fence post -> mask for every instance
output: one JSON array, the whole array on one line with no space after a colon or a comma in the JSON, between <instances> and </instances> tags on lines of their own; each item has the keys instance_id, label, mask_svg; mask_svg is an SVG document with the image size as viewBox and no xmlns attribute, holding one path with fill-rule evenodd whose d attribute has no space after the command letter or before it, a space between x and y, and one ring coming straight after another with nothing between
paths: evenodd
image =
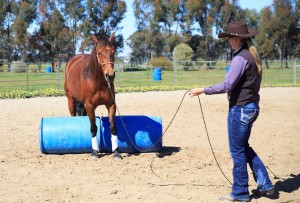
<instances>
[{"instance_id":1,"label":"fence post","mask_svg":"<svg viewBox=\"0 0 300 203\"><path fill-rule=\"evenodd\" d=\"M28 85L29 87L29 80L28 69L29 63L26 63L26 67L27 77L27 92L29 90Z\"/></svg>"},{"instance_id":2,"label":"fence post","mask_svg":"<svg viewBox=\"0 0 300 203\"><path fill-rule=\"evenodd\" d=\"M119 62L117 66L118 78L118 86L120 89L120 64ZM123 66L125 65L123 64L122 64Z\"/></svg>"},{"instance_id":3,"label":"fence post","mask_svg":"<svg viewBox=\"0 0 300 203\"><path fill-rule=\"evenodd\" d=\"M149 64L147 60L146 71L146 86L148 86L149 80L149 71L150 67L149 69Z\"/></svg>"},{"instance_id":4,"label":"fence post","mask_svg":"<svg viewBox=\"0 0 300 203\"><path fill-rule=\"evenodd\" d=\"M296 84L296 60L294 60L294 80L293 81L295 86Z\"/></svg>"},{"instance_id":5,"label":"fence post","mask_svg":"<svg viewBox=\"0 0 300 203\"><path fill-rule=\"evenodd\" d=\"M176 86L176 81L177 71L176 60L174 63L174 86Z\"/></svg>"},{"instance_id":6,"label":"fence post","mask_svg":"<svg viewBox=\"0 0 300 203\"><path fill-rule=\"evenodd\" d=\"M60 63L57 68L58 78L58 90L60 90Z\"/></svg>"}]
</instances>

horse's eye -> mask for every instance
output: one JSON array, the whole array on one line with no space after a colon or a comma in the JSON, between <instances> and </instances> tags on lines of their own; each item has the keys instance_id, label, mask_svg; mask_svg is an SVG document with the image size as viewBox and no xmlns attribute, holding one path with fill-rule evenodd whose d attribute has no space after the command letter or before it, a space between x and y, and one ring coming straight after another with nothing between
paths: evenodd
<instances>
[{"instance_id":1,"label":"horse's eye","mask_svg":"<svg viewBox=\"0 0 300 203\"><path fill-rule=\"evenodd\" d=\"M102 55L99 51L98 55L101 56Z\"/></svg>"}]
</instances>

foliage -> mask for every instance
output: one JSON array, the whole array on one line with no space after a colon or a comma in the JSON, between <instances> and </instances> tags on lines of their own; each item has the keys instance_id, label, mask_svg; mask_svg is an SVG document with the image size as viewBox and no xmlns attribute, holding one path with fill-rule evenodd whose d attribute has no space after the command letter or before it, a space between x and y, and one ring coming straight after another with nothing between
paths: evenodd
<instances>
[{"instance_id":1,"label":"foliage","mask_svg":"<svg viewBox=\"0 0 300 203\"><path fill-rule=\"evenodd\" d=\"M93 34L98 37L105 36L110 36L113 32L118 31L122 29L119 25L124 17L126 10L126 3L121 0L88 0L86 7L86 17L83 22L80 26L80 30L83 32L81 36L82 40L79 50L82 51L86 50L90 48L91 40L90 34ZM120 34L116 34L114 44L118 51L123 48L123 36Z\"/></svg>"},{"instance_id":2,"label":"foliage","mask_svg":"<svg viewBox=\"0 0 300 203\"><path fill-rule=\"evenodd\" d=\"M300 17L299 13L300 3L299 1L289 0L273 0L273 7L268 7L264 8L261 12L261 17L260 32L257 37L257 41L259 45L259 49L261 52L264 58L275 58L284 59L300 57L299 52L300 47L299 42L299 21Z\"/></svg>"},{"instance_id":3,"label":"foliage","mask_svg":"<svg viewBox=\"0 0 300 203\"><path fill-rule=\"evenodd\" d=\"M14 99L23 98L40 97L60 96L66 95L65 94L63 90L51 89L46 89L44 90L30 91L20 90L16 90L5 92L0 92L0 99L5 99L9 98Z\"/></svg>"},{"instance_id":4,"label":"foliage","mask_svg":"<svg viewBox=\"0 0 300 203\"><path fill-rule=\"evenodd\" d=\"M0 58L6 59L10 71L10 64L15 60L32 61L66 61L78 51L83 52L89 52L92 45L90 35L103 36L109 36L112 32L116 32L115 44L118 52L122 50L124 41L120 24L124 18L128 6L133 6L135 18L136 30L126 41L132 50L131 61L137 64L162 56L172 59L174 48L181 43L187 43L194 51L194 60L201 57L205 60L216 60L220 58L230 61L231 49L226 40L215 38L219 33L227 30L228 23L234 20L243 20L251 27L259 29L260 33L256 38L258 49L264 59L292 59L300 57L299 32L299 16L300 1L292 0L274 0L271 5L259 11L240 8L239 0L154 0L133 0L131 5L126 5L125 0L89 0L85 1L77 0L1 0L0 5Z\"/></svg>"},{"instance_id":5,"label":"foliage","mask_svg":"<svg viewBox=\"0 0 300 203\"><path fill-rule=\"evenodd\" d=\"M194 53L192 49L189 45L183 43L175 47L173 54L173 60L176 62L184 62L185 65L190 65L193 57Z\"/></svg>"},{"instance_id":6,"label":"foliage","mask_svg":"<svg viewBox=\"0 0 300 203\"><path fill-rule=\"evenodd\" d=\"M64 96L65 92L63 90L51 89L43 89L45 90L30 91L20 90L16 90L5 92L0 92L0 99L16 99L22 98L43 97L49 97ZM115 88L116 93L135 92L139 92L158 91L170 91L188 89L189 89L195 86L156 86L146 87L141 86L137 87L131 87L119 88Z\"/></svg>"},{"instance_id":7,"label":"foliage","mask_svg":"<svg viewBox=\"0 0 300 203\"><path fill-rule=\"evenodd\" d=\"M39 97L50 97L65 96L65 92L63 90L51 89L47 89L43 90L31 91L20 90L16 90L5 92L0 92L0 99L15 99ZM197 86L139 86L137 87L133 87L115 88L117 94L118 93L122 93L139 92L160 91L168 91L185 90L189 90L196 87ZM300 82L295 85L289 84L263 85L263 87L300 87Z\"/></svg>"},{"instance_id":8,"label":"foliage","mask_svg":"<svg viewBox=\"0 0 300 203\"><path fill-rule=\"evenodd\" d=\"M13 60L34 61L66 61L75 54L79 44L83 45L78 48L82 51L90 49L91 45L91 33L98 37L103 36L109 36L112 32L116 32L122 29L119 25L123 18L126 11L126 3L122 0L103 0L85 1L75 0L71 1L67 0L14 0L0 1L0 58L7 59L10 70L10 65ZM116 34L115 44L117 50L121 50L123 46L123 36L120 34Z\"/></svg>"},{"instance_id":9,"label":"foliage","mask_svg":"<svg viewBox=\"0 0 300 203\"><path fill-rule=\"evenodd\" d=\"M164 69L173 69L173 63L169 61L166 57L160 57L156 58L152 59L154 60L149 61L148 65L149 64L150 64L154 67L160 67Z\"/></svg>"},{"instance_id":10,"label":"foliage","mask_svg":"<svg viewBox=\"0 0 300 203\"><path fill-rule=\"evenodd\" d=\"M128 44L131 48L132 50L131 59L133 59L133 62L140 64L146 61L148 57L149 59L151 54L149 51L150 49L149 44L145 43L145 42L147 38L147 32L145 31L139 31L141 32L136 32L132 34L129 38L129 40Z\"/></svg>"},{"instance_id":11,"label":"foliage","mask_svg":"<svg viewBox=\"0 0 300 203\"><path fill-rule=\"evenodd\" d=\"M148 58L152 59L153 57L166 56L171 58L174 47L184 39L180 35L180 29L183 33L190 28L186 25L187 18L183 15L186 11L185 6L186 1L171 0L165 1L135 0L133 4L137 27L137 31L132 35L136 35L136 33L142 33L145 39L143 42L144 46L147 47L147 52L139 52L139 57L143 59ZM130 40L129 46L134 50L138 49L140 45L139 38L133 37ZM137 52L133 51L131 58L134 58ZM174 26L177 29L173 30Z\"/></svg>"}]
</instances>

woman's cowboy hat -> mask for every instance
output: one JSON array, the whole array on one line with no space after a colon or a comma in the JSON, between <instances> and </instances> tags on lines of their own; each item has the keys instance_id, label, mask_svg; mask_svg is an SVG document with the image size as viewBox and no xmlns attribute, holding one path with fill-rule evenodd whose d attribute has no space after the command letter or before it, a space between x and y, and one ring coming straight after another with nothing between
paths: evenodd
<instances>
[{"instance_id":1,"label":"woman's cowboy hat","mask_svg":"<svg viewBox=\"0 0 300 203\"><path fill-rule=\"evenodd\" d=\"M229 36L244 37L253 37L257 35L258 33L258 31L257 30L252 28L248 28L247 24L241 21L234 21L230 23L229 22L228 28L228 32L219 33L218 38L231 37Z\"/></svg>"}]
</instances>

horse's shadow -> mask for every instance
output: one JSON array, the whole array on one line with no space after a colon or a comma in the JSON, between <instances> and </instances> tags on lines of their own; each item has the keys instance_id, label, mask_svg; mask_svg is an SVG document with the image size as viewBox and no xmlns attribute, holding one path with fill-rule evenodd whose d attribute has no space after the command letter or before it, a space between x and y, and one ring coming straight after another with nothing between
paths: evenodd
<instances>
[{"instance_id":1,"label":"horse's shadow","mask_svg":"<svg viewBox=\"0 0 300 203\"><path fill-rule=\"evenodd\" d=\"M300 174L296 175L292 174L291 173L290 178L280 180L276 182L274 186L275 190L274 194L267 197L270 199L279 199L280 193L281 192L285 192L290 193L299 189L300 185ZM253 194L250 196L254 199L258 199L261 197L254 194Z\"/></svg>"}]
</instances>

